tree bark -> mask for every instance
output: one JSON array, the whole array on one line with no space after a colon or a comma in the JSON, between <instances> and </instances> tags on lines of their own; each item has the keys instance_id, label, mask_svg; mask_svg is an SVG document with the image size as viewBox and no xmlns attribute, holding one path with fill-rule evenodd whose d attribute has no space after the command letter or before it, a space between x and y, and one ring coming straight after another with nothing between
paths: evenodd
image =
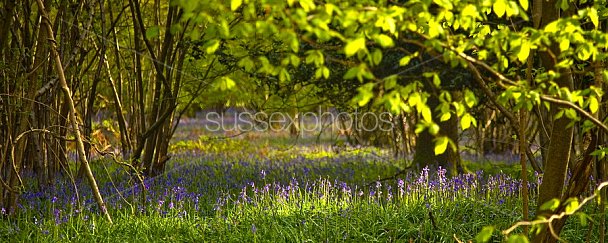
<instances>
[{"instance_id":1,"label":"tree bark","mask_svg":"<svg viewBox=\"0 0 608 243\"><path fill-rule=\"evenodd\" d=\"M573 137L573 127L569 125L571 121L565 115L554 121L551 130L548 152L544 166L543 180L540 186L537 204L537 216L552 214L552 211L542 210L539 208L546 202L554 198L561 199L563 194L564 187L571 151L571 145ZM573 79L571 70L567 69L556 69L555 64L558 62L551 55L559 56L560 50L555 42L550 46L548 51L539 51L542 66L547 70L555 70L560 73L560 77L555 80L556 84L560 87L571 89L573 88ZM541 14L540 27L541 28L558 19L560 15L560 11L556 6L557 0L543 1L541 5L533 5L533 14ZM557 241L545 227L539 234L534 237L534 242L553 242ZM559 106L554 104L550 110L552 118L559 110Z\"/></svg>"},{"instance_id":2,"label":"tree bark","mask_svg":"<svg viewBox=\"0 0 608 243\"><path fill-rule=\"evenodd\" d=\"M453 175L464 172L459 152L458 146L459 136L458 121L457 116L453 115L446 121L437 123L440 127L439 135L446 136L456 144L456 150L453 150L450 145L443 154L435 155L434 150L435 144L433 140L434 136L432 135L426 130L416 136L415 151L413 160L413 164L421 168L427 166L440 166L448 170L448 174ZM435 111L437 106L439 105L439 99L433 94L427 99L427 104L432 111Z\"/></svg>"},{"instance_id":3,"label":"tree bark","mask_svg":"<svg viewBox=\"0 0 608 243\"><path fill-rule=\"evenodd\" d=\"M60 84L69 108L69 117L76 141L79 159L85 169L87 178L91 187L92 191L99 208L109 222L112 223L111 217L107 210L106 206L100 193L95 179L90 168L86 155L76 115L76 110L71 95L71 91L66 80L60 56L57 50L56 43L51 25L44 5L41 0L37 0L39 11L43 18L43 22L45 26L50 44L51 53L55 63L56 71L59 77Z\"/></svg>"}]
</instances>

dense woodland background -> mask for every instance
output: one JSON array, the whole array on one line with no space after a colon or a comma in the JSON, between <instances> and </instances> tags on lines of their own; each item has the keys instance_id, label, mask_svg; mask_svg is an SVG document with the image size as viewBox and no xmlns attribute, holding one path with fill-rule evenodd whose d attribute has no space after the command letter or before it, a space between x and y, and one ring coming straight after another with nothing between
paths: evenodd
<instances>
[{"instance_id":1,"label":"dense woodland background","mask_svg":"<svg viewBox=\"0 0 608 243\"><path fill-rule=\"evenodd\" d=\"M52 187L58 178L86 179L92 189L97 187L89 162L98 157L111 156L135 177L148 178L162 175L172 156L169 146L182 119L195 117L198 112L238 110L257 112L280 112L299 119L298 114L317 111L390 113L391 129L370 131L347 127L335 120L331 126L340 127L340 134L328 134L333 144L372 146L389 150L392 156L410 170L427 166L447 168L449 176L469 172L460 155L517 154L521 159L521 178L528 178L530 169L545 175L537 197L537 216L566 211L566 204L548 210L539 206L553 199L582 198L589 186L607 180L608 164L605 159L608 108L604 94L607 80L608 12L606 1L509 1L505 0L461 1L424 0L398 1L251 1L71 0L4 0L0 5L0 207L16 215L24 180L35 181L40 188ZM110 221L101 193L94 189L98 206ZM545 227L536 241L555 240ZM297 123L287 129L294 138L302 134ZM565 218L552 222L557 233L565 223ZM602 241L606 222L599 220L600 232ZM355 121L361 126L370 121L362 119ZM600 209L604 214L605 204L602 199Z\"/></svg>"}]
</instances>

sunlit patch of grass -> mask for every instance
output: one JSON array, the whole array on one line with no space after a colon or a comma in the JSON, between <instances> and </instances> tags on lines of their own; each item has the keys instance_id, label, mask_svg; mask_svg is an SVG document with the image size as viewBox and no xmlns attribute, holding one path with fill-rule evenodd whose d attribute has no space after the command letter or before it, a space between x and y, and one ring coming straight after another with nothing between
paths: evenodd
<instances>
[{"instance_id":1,"label":"sunlit patch of grass","mask_svg":"<svg viewBox=\"0 0 608 243\"><path fill-rule=\"evenodd\" d=\"M58 178L53 188L38 190L34 183L26 183L26 192L21 196L19 213L14 217L7 217L0 211L0 238L9 241L60 241L95 242L100 241L139 242L162 241L213 242L272 242L335 241L363 242L378 241L453 242L455 234L460 240L471 240L485 225L493 225L498 229L503 229L521 219L521 182L516 171L507 171L510 167L486 163L481 165L469 164L475 173L446 178L446 171L440 168L435 170L409 171L396 179L373 183L377 179L390 177L401 171L403 160L395 161L384 150L372 148L334 147L325 143L316 144L311 139L304 145L285 139L278 141L263 138L247 139L218 139L204 136L192 141L176 141L172 146L174 154L165 174L145 180L145 189L124 170L103 159L93 163L100 187L115 223L111 226L100 216L87 185L81 182L72 185L66 178ZM573 242L583 241L587 235L586 227L571 219L563 232L563 237ZM584 209L597 222L602 219L592 204ZM538 179L531 172L530 185L533 199ZM74 187L78 187L79 197L75 197ZM494 241L502 240L496 234ZM592 235L591 242L598 238Z\"/></svg>"}]
</instances>

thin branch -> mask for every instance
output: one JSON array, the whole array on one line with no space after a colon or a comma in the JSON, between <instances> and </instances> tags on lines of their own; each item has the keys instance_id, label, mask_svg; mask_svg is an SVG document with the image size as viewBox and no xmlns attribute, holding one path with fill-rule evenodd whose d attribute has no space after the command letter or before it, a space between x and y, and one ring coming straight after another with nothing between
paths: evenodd
<instances>
[{"instance_id":1,"label":"thin branch","mask_svg":"<svg viewBox=\"0 0 608 243\"><path fill-rule=\"evenodd\" d=\"M474 75L474 79L478 84L484 93L489 97L491 102L508 118L512 127L516 132L520 126L523 126L523 124L520 124L513 114L510 112L503 106L497 102L496 96L489 88L485 83L483 78L480 72L469 60L465 60L469 69ZM526 146L526 154L534 170L538 172L542 172L542 168L538 164L534 158L529 146Z\"/></svg>"},{"instance_id":2,"label":"thin branch","mask_svg":"<svg viewBox=\"0 0 608 243\"><path fill-rule=\"evenodd\" d=\"M601 121L594 117L594 116L575 104L571 102L559 99L554 98L550 96L545 95L541 95L539 99L552 103L569 107L575 109L577 112L585 117L599 127L606 133L608 133L608 126L604 125Z\"/></svg>"},{"instance_id":3,"label":"thin branch","mask_svg":"<svg viewBox=\"0 0 608 243\"><path fill-rule=\"evenodd\" d=\"M572 210L562 212L558 214L553 214L548 218L544 218L538 219L531 221L521 221L516 223L507 229L502 231L502 235L508 235L516 229L521 226L530 226L540 224L548 224L550 230L552 230L551 225L554 220L560 219L566 216L572 215L579 211L585 204L597 197L600 192L603 188L608 186L608 180L600 184L596 190L594 194L588 197L584 198L578 206ZM553 233L555 238L556 236L553 231L552 235Z\"/></svg>"}]
</instances>

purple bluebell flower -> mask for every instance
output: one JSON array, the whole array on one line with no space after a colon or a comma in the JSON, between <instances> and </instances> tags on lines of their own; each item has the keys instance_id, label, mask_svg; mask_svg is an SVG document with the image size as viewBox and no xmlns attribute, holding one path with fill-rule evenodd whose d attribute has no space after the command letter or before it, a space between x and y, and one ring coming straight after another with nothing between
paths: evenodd
<instances>
[{"instance_id":1,"label":"purple bluebell flower","mask_svg":"<svg viewBox=\"0 0 608 243\"><path fill-rule=\"evenodd\" d=\"M403 179L398 179L398 185L397 183L399 193L399 197L403 197L404 193L404 184L405 184Z\"/></svg>"},{"instance_id":2,"label":"purple bluebell flower","mask_svg":"<svg viewBox=\"0 0 608 243\"><path fill-rule=\"evenodd\" d=\"M61 223L61 210L57 209L54 209L54 212L53 212L55 220L55 224L58 225Z\"/></svg>"}]
</instances>

